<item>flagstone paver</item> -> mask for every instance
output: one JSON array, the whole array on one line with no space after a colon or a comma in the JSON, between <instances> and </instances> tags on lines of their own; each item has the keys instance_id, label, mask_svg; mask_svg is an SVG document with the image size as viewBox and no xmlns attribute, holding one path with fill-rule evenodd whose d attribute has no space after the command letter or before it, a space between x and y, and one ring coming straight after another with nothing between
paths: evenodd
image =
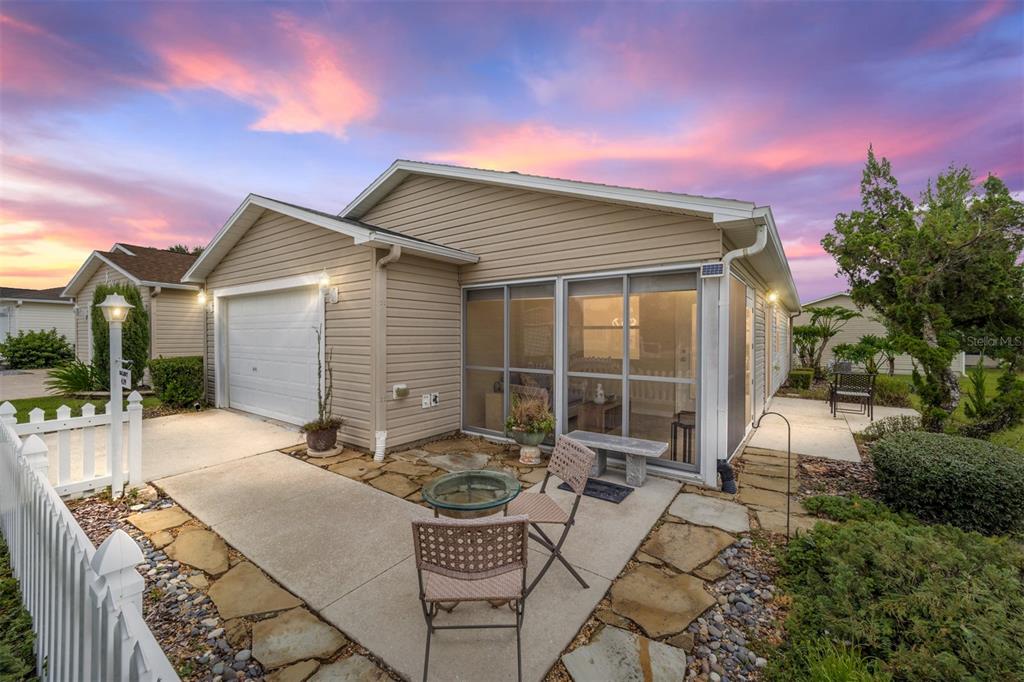
<instances>
[{"instance_id":1,"label":"flagstone paver","mask_svg":"<svg viewBox=\"0 0 1024 682\"><path fill-rule=\"evenodd\" d=\"M199 569L209 574L216 576L221 574L228 570L228 551L226 545L219 535L208 530L196 529L189 529L181 532L173 542L165 548L166 554L172 559Z\"/></svg>"},{"instance_id":2,"label":"flagstone paver","mask_svg":"<svg viewBox=\"0 0 1024 682\"><path fill-rule=\"evenodd\" d=\"M296 608L268 619L256 622L252 629L252 654L266 669L273 669L307 659L327 659L348 642L347 638L335 628L320 620L304 608Z\"/></svg>"},{"instance_id":3,"label":"flagstone paver","mask_svg":"<svg viewBox=\"0 0 1024 682\"><path fill-rule=\"evenodd\" d=\"M714 558L720 551L734 542L735 538L720 530L687 524L665 523L658 529L642 547L643 552L660 559L685 572L690 571Z\"/></svg>"},{"instance_id":4,"label":"flagstone paver","mask_svg":"<svg viewBox=\"0 0 1024 682\"><path fill-rule=\"evenodd\" d=\"M737 503L695 494L684 493L677 496L668 509L669 513L687 522L703 526L712 526L731 533L749 532L750 526L747 508Z\"/></svg>"},{"instance_id":5,"label":"flagstone paver","mask_svg":"<svg viewBox=\"0 0 1024 682\"><path fill-rule=\"evenodd\" d=\"M729 574L731 569L720 561L716 559L709 562L703 566L694 570L693 574L700 578L710 582L716 581Z\"/></svg>"},{"instance_id":6,"label":"flagstone paver","mask_svg":"<svg viewBox=\"0 0 1024 682\"><path fill-rule=\"evenodd\" d=\"M174 537L168 530L163 530L152 534L149 538L155 549L161 549L170 544L174 541Z\"/></svg>"},{"instance_id":7,"label":"flagstone paver","mask_svg":"<svg viewBox=\"0 0 1024 682\"><path fill-rule=\"evenodd\" d=\"M370 480L368 484L390 494L400 497L405 497L419 490L420 486L414 483L404 476L396 473L385 473Z\"/></svg>"},{"instance_id":8,"label":"flagstone paver","mask_svg":"<svg viewBox=\"0 0 1024 682\"><path fill-rule=\"evenodd\" d=\"M402 460L398 460L387 464L383 467L384 471L411 477L418 477L438 474L439 470L432 466L410 462Z\"/></svg>"},{"instance_id":9,"label":"flagstone paver","mask_svg":"<svg viewBox=\"0 0 1024 682\"><path fill-rule=\"evenodd\" d=\"M786 494L779 492L741 485L738 496L738 501L753 508L766 509L785 512L786 508ZM805 514L806 510L794 498L791 502L791 512Z\"/></svg>"},{"instance_id":10,"label":"flagstone paver","mask_svg":"<svg viewBox=\"0 0 1024 682\"><path fill-rule=\"evenodd\" d=\"M329 471L355 479L361 479L369 474L374 473L385 465L383 462L368 461L363 459L352 459L347 461L328 467Z\"/></svg>"},{"instance_id":11,"label":"flagstone paver","mask_svg":"<svg viewBox=\"0 0 1024 682\"><path fill-rule=\"evenodd\" d=\"M785 465L765 464L743 461L742 474L743 476L752 474L760 476L765 476L785 479L787 470ZM799 472L798 468L795 464L790 469L792 473L792 480L797 481Z\"/></svg>"},{"instance_id":12,"label":"flagstone paver","mask_svg":"<svg viewBox=\"0 0 1024 682\"><path fill-rule=\"evenodd\" d=\"M786 534L786 515L784 511L765 511L756 511L757 519L762 529L775 533ZM805 533L812 529L819 522L829 523L829 521L821 518L792 513L790 517L790 536L796 535L798 532Z\"/></svg>"},{"instance_id":13,"label":"flagstone paver","mask_svg":"<svg viewBox=\"0 0 1024 682\"><path fill-rule=\"evenodd\" d=\"M305 660L285 667L273 672L266 676L266 682L305 682L320 666L319 662L315 660Z\"/></svg>"},{"instance_id":14,"label":"flagstone paver","mask_svg":"<svg viewBox=\"0 0 1024 682\"><path fill-rule=\"evenodd\" d=\"M646 682L676 682L686 677L686 653L675 647L654 641L617 627L605 626L590 643L577 649L561 658L573 680L642 680Z\"/></svg>"},{"instance_id":15,"label":"flagstone paver","mask_svg":"<svg viewBox=\"0 0 1024 682\"><path fill-rule=\"evenodd\" d=\"M345 450L338 454L321 458L312 458L308 461L325 468L354 459L362 457L364 453L354 450Z\"/></svg>"},{"instance_id":16,"label":"flagstone paver","mask_svg":"<svg viewBox=\"0 0 1024 682\"><path fill-rule=\"evenodd\" d=\"M226 620L234 617L279 611L299 606L302 601L276 585L254 565L246 561L233 567L210 587L208 595L214 603L221 617Z\"/></svg>"},{"instance_id":17,"label":"flagstone paver","mask_svg":"<svg viewBox=\"0 0 1024 682\"><path fill-rule=\"evenodd\" d=\"M143 532L149 534L179 526L193 518L176 505L162 510L131 514L126 520Z\"/></svg>"},{"instance_id":18,"label":"flagstone paver","mask_svg":"<svg viewBox=\"0 0 1024 682\"><path fill-rule=\"evenodd\" d=\"M488 455L481 453L449 453L447 454L438 454L426 458L426 462L435 467L451 472L462 471L474 469L480 469L487 465L490 458Z\"/></svg>"},{"instance_id":19,"label":"flagstone paver","mask_svg":"<svg viewBox=\"0 0 1024 682\"><path fill-rule=\"evenodd\" d=\"M703 581L688 574L669 575L660 569L642 563L614 583L610 589L612 608L615 612L637 623L649 637L657 638L681 632L696 618L715 603L714 598L705 590Z\"/></svg>"},{"instance_id":20,"label":"flagstone paver","mask_svg":"<svg viewBox=\"0 0 1024 682\"><path fill-rule=\"evenodd\" d=\"M320 667L314 675L309 678L309 682L384 682L390 679L387 674L366 657L358 654Z\"/></svg>"},{"instance_id":21,"label":"flagstone paver","mask_svg":"<svg viewBox=\"0 0 1024 682\"><path fill-rule=\"evenodd\" d=\"M748 473L744 471L740 476L740 486L750 486L782 493L786 493L787 489L787 479L784 477L770 477ZM796 492L798 485L790 481L789 484L792 492Z\"/></svg>"}]
</instances>

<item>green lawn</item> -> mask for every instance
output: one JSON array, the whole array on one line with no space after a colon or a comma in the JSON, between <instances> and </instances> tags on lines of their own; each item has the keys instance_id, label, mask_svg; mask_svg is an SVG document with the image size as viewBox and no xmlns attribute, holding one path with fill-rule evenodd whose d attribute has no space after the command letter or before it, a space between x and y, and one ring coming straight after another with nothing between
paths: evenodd
<instances>
[{"instance_id":1,"label":"green lawn","mask_svg":"<svg viewBox=\"0 0 1024 682\"><path fill-rule=\"evenodd\" d=\"M106 401L104 398L84 399L68 398L60 396L45 396L32 398L18 399L10 401L17 411L17 419L19 423L28 422L30 411L38 407L45 411L44 419L56 419L56 411L60 406L66 405L72 409L72 416L80 416L82 405L91 402L97 407L97 412L101 412ZM157 407L161 404L159 399L154 396L145 396L142 405L144 409ZM127 408L127 399L124 406Z\"/></svg>"},{"instance_id":2,"label":"green lawn","mask_svg":"<svg viewBox=\"0 0 1024 682\"><path fill-rule=\"evenodd\" d=\"M993 435L991 439L992 442L1024 451L1024 424L1012 428ZM962 394L960 403L951 417L955 420L964 422L968 419L964 414L965 396L970 384L968 376L960 376L960 383ZM986 369L986 385L990 396L995 396L997 389L997 383L1000 370L996 369ZM915 409L920 409L920 400L916 393L911 392L910 398L912 405ZM910 375L895 375L894 378L903 381L910 385L912 380Z\"/></svg>"}]
</instances>

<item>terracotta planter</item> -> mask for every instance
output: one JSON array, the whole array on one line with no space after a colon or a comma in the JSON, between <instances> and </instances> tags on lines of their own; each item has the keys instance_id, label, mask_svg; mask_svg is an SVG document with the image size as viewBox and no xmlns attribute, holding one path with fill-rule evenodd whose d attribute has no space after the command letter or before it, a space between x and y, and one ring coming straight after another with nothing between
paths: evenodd
<instances>
[{"instance_id":1,"label":"terracotta planter","mask_svg":"<svg viewBox=\"0 0 1024 682\"><path fill-rule=\"evenodd\" d=\"M338 427L337 427L306 432L306 441L308 450L312 452L324 452L332 450L336 445L337 441Z\"/></svg>"}]
</instances>

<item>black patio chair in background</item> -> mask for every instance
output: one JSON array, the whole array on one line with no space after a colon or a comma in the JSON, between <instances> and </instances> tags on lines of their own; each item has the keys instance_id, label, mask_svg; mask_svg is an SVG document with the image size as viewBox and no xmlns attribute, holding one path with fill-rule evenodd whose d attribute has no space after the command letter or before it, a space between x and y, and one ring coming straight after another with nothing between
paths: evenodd
<instances>
[{"instance_id":1,"label":"black patio chair in background","mask_svg":"<svg viewBox=\"0 0 1024 682\"><path fill-rule=\"evenodd\" d=\"M872 422L873 416L876 374L867 373L849 373L837 372L830 388L830 407L834 418L840 412L866 414ZM857 410L843 409L839 407L842 402L858 404Z\"/></svg>"}]
</instances>

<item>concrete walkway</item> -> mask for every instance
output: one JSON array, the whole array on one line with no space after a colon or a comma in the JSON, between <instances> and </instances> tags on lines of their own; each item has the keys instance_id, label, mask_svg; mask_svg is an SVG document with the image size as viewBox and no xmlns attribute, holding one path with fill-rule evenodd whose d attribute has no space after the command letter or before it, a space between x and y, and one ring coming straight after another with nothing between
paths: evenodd
<instances>
[{"instance_id":1,"label":"concrete walkway","mask_svg":"<svg viewBox=\"0 0 1024 682\"><path fill-rule=\"evenodd\" d=\"M30 369L26 370L0 370L0 402L11 400L44 396L48 395L49 391L45 385L49 370L45 369Z\"/></svg>"},{"instance_id":2,"label":"concrete walkway","mask_svg":"<svg viewBox=\"0 0 1024 682\"><path fill-rule=\"evenodd\" d=\"M364 484L305 463L281 453L272 452L157 481L170 496L283 585L320 612L322 616L408 678L419 679L426 632L417 592L410 520L432 514L429 510ZM577 633L622 568L679 490L679 483L652 477L619 505L584 497L565 554L591 586L583 590L560 565L555 564L527 602L523 638L524 680L540 680ZM443 631L435 636L431 654L432 678L451 680L515 680L515 639L513 631ZM453 614L444 614L449 622L510 621L509 609L463 603ZM542 565L546 554L531 550L528 571L532 576ZM555 490L553 496L567 509L571 494ZM611 472L608 477L621 483L621 475Z\"/></svg>"},{"instance_id":3,"label":"concrete walkway","mask_svg":"<svg viewBox=\"0 0 1024 682\"><path fill-rule=\"evenodd\" d=\"M860 462L860 456L852 434L861 431L871 423L867 416L841 413L833 418L826 401L779 397L775 397L770 404L769 410L783 414L790 422L792 429L792 453L845 461ZM787 445L787 431L785 422L775 416L766 416L746 445L750 447L785 452ZM879 407L874 408L875 421L891 415L918 415L915 410L903 408Z\"/></svg>"},{"instance_id":4,"label":"concrete walkway","mask_svg":"<svg viewBox=\"0 0 1024 682\"><path fill-rule=\"evenodd\" d=\"M185 413L142 420L143 459L143 477L147 481L217 465L276 449L292 446L303 441L303 436L296 430L256 416L226 410L213 409L195 413ZM82 429L70 432L71 467L72 481L81 478L82 466ZM106 466L107 427L96 427L94 435L96 466L98 471L104 471ZM51 433L43 437L51 452L48 474L51 482L57 483L57 471L58 433Z\"/></svg>"}]
</instances>

